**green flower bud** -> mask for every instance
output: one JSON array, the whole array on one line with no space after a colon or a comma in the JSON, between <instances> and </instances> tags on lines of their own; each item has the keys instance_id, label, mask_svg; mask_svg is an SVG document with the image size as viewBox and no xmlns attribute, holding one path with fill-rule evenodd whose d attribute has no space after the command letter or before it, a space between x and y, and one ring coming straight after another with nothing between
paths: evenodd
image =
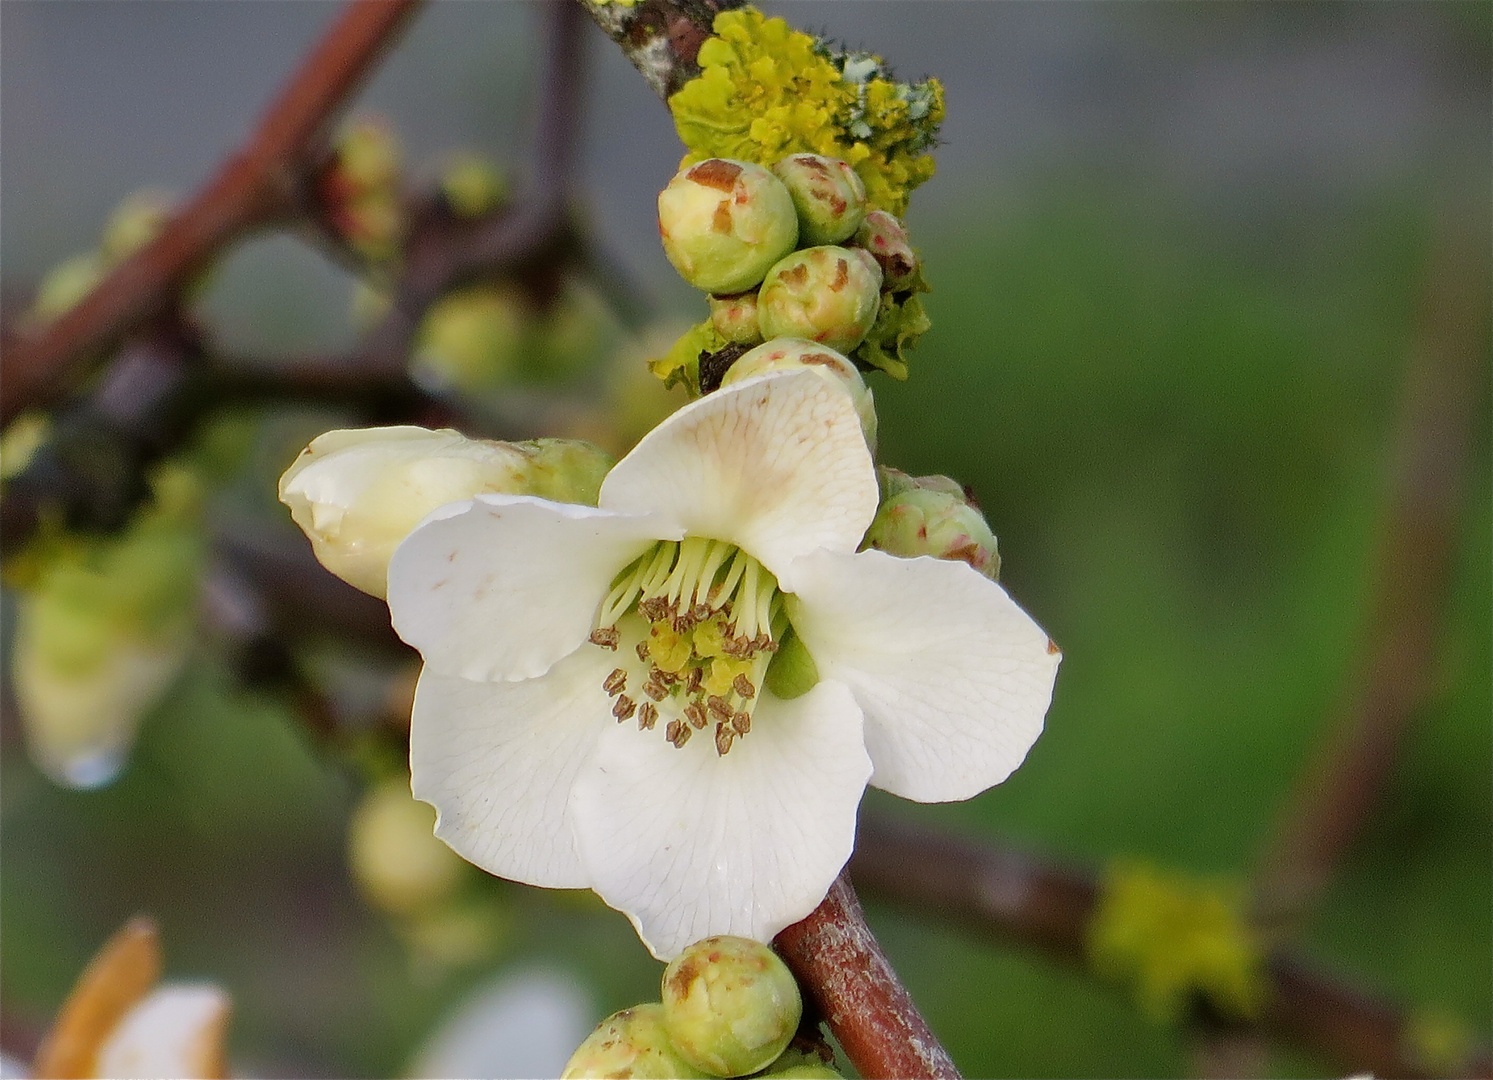
<instances>
[{"instance_id":1,"label":"green flower bud","mask_svg":"<svg viewBox=\"0 0 1493 1080\"><path fill-rule=\"evenodd\" d=\"M864 221L855 233L853 242L857 247L866 251L876 260L883 273L883 288L896 292L912 285L919 264L904 227L894 216L884 211L874 210L867 214Z\"/></svg>"},{"instance_id":2,"label":"green flower bud","mask_svg":"<svg viewBox=\"0 0 1493 1080\"><path fill-rule=\"evenodd\" d=\"M394 549L427 514L443 505L468 499L480 493L527 493L531 458L519 447L505 443L468 439L451 430L431 431L414 426L330 431L314 439L280 479L279 496L311 541L318 559L331 571L363 591L382 598L385 594L388 563Z\"/></svg>"},{"instance_id":3,"label":"green flower bud","mask_svg":"<svg viewBox=\"0 0 1493 1080\"><path fill-rule=\"evenodd\" d=\"M783 1069L762 1074L763 1080L833 1080L838 1080L842 1075L831 1068L823 1065L800 1064L789 1066Z\"/></svg>"},{"instance_id":4,"label":"green flower bud","mask_svg":"<svg viewBox=\"0 0 1493 1080\"><path fill-rule=\"evenodd\" d=\"M402 155L395 134L383 121L371 118L363 118L348 125L337 137L334 151L336 158L334 167L340 179L356 191L365 191L378 188L391 188L398 183Z\"/></svg>"},{"instance_id":5,"label":"green flower bud","mask_svg":"<svg viewBox=\"0 0 1493 1080\"><path fill-rule=\"evenodd\" d=\"M616 1013L604 1021L582 1042L561 1073L562 1080L579 1080L583 1078L638 1078L642 1080L703 1080L708 1074L700 1071L685 1060L672 1043L665 1027L663 1005L656 1003L648 1003Z\"/></svg>"},{"instance_id":6,"label":"green flower bud","mask_svg":"<svg viewBox=\"0 0 1493 1080\"><path fill-rule=\"evenodd\" d=\"M557 502L596 506L601 484L614 462L611 456L592 444L580 440L547 438L519 444L518 448L529 455L528 493Z\"/></svg>"},{"instance_id":7,"label":"green flower bud","mask_svg":"<svg viewBox=\"0 0 1493 1080\"><path fill-rule=\"evenodd\" d=\"M673 178L658 198L659 228L666 256L686 281L697 288L717 294L734 294L755 286L774 263L793 250L798 238L798 221L791 198L782 183L763 166L713 157L683 170Z\"/></svg>"},{"instance_id":8,"label":"green flower bud","mask_svg":"<svg viewBox=\"0 0 1493 1080\"><path fill-rule=\"evenodd\" d=\"M877 435L877 420L872 393L865 384L860 372L851 361L833 349L802 338L782 337L765 342L738 358L727 371L722 381L722 387L756 376L785 370L808 369L847 390L853 399L869 447L874 451Z\"/></svg>"},{"instance_id":9,"label":"green flower bud","mask_svg":"<svg viewBox=\"0 0 1493 1080\"><path fill-rule=\"evenodd\" d=\"M866 536L867 546L901 557L929 556L963 561L994 581L998 576L999 562L996 538L978 509L970 504L965 494L955 481L941 476L913 478L896 470L882 469L883 486L886 493Z\"/></svg>"},{"instance_id":10,"label":"green flower bud","mask_svg":"<svg viewBox=\"0 0 1493 1080\"><path fill-rule=\"evenodd\" d=\"M800 242L807 246L840 243L854 234L866 215L866 193L862 181L850 165L838 159L805 153L784 158L773 167L773 171L788 189L798 215Z\"/></svg>"},{"instance_id":11,"label":"green flower bud","mask_svg":"<svg viewBox=\"0 0 1493 1080\"><path fill-rule=\"evenodd\" d=\"M702 940L690 946L667 966L663 978L663 1015L669 1036L682 1057L699 1068L723 1077L741 1076L761 1069L777 1059L792 1040L802 1014L802 1003L797 984L787 967L767 945L740 937L722 936Z\"/></svg>"},{"instance_id":12,"label":"green flower bud","mask_svg":"<svg viewBox=\"0 0 1493 1080\"><path fill-rule=\"evenodd\" d=\"M841 247L821 245L794 252L771 267L759 293L759 320L764 338L793 337L806 338L847 354L861 342L876 320L880 303L881 272L872 260Z\"/></svg>"},{"instance_id":13,"label":"green flower bud","mask_svg":"<svg viewBox=\"0 0 1493 1080\"><path fill-rule=\"evenodd\" d=\"M758 296L754 290L730 295L712 295L707 298L715 331L729 342L750 345L755 345L763 340L758 319Z\"/></svg>"},{"instance_id":14,"label":"green flower bud","mask_svg":"<svg viewBox=\"0 0 1493 1080\"><path fill-rule=\"evenodd\" d=\"M408 781L399 777L369 789L356 807L350 821L348 855L354 879L371 902L389 914L407 914L430 908L449 896L462 880L465 862L434 835L435 813L433 807L412 798Z\"/></svg>"},{"instance_id":15,"label":"green flower bud","mask_svg":"<svg viewBox=\"0 0 1493 1080\"><path fill-rule=\"evenodd\" d=\"M495 210L506 201L508 194L508 182L499 167L480 155L470 152L459 152L451 157L440 178L440 191L447 204L458 217L474 218Z\"/></svg>"},{"instance_id":16,"label":"green flower bud","mask_svg":"<svg viewBox=\"0 0 1493 1080\"><path fill-rule=\"evenodd\" d=\"M532 320L528 300L515 285L476 285L449 293L429 308L417 334L412 363L412 375L419 384L436 391L455 389L470 393L489 391L511 380L520 364Z\"/></svg>"},{"instance_id":17,"label":"green flower bud","mask_svg":"<svg viewBox=\"0 0 1493 1080\"><path fill-rule=\"evenodd\" d=\"M39 324L49 323L69 311L95 288L103 280L108 267L96 253L87 253L70 257L47 272L40 283L27 318Z\"/></svg>"},{"instance_id":18,"label":"green flower bud","mask_svg":"<svg viewBox=\"0 0 1493 1080\"><path fill-rule=\"evenodd\" d=\"M163 192L145 189L127 196L112 212L100 241L100 252L105 261L111 264L120 262L155 238L169 219L172 208L172 199Z\"/></svg>"}]
</instances>

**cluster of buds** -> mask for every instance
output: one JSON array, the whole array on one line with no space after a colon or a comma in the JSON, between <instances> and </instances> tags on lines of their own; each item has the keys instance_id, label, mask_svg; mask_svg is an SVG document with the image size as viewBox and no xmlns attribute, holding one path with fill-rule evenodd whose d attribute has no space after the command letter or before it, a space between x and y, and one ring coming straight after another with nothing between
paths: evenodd
<instances>
[{"instance_id":1,"label":"cluster of buds","mask_svg":"<svg viewBox=\"0 0 1493 1080\"><path fill-rule=\"evenodd\" d=\"M723 936L705 939L690 946L667 966L662 979L662 1001L635 1006L610 1016L580 1045L562 1073L563 1078L609 1077L654 1078L719 1078L755 1075L774 1078L834 1078L841 1075L827 1064L833 1059L822 1042L795 1038L802 1016L802 999L791 972L768 946L742 937Z\"/></svg>"},{"instance_id":2,"label":"cluster of buds","mask_svg":"<svg viewBox=\"0 0 1493 1080\"><path fill-rule=\"evenodd\" d=\"M862 179L846 161L803 152L786 157L769 167L716 157L690 166L678 173L658 197L659 228L666 256L688 283L709 293L712 332L724 343L751 346L781 338L802 339L852 357L882 317L889 295L918 289L917 262L900 221L883 211L869 209Z\"/></svg>"},{"instance_id":3,"label":"cluster of buds","mask_svg":"<svg viewBox=\"0 0 1493 1080\"><path fill-rule=\"evenodd\" d=\"M317 190L333 228L354 250L371 261L382 262L395 257L404 228L404 212L400 189L401 162L398 144L392 131L380 122L364 119L351 125L338 136L330 159L318 178Z\"/></svg>"},{"instance_id":4,"label":"cluster of buds","mask_svg":"<svg viewBox=\"0 0 1493 1080\"><path fill-rule=\"evenodd\" d=\"M170 216L172 205L170 197L159 191L144 189L125 198L112 212L95 249L71 257L54 267L43 277L25 321L35 325L44 325L65 314L93 290L107 274L159 234Z\"/></svg>"}]
</instances>

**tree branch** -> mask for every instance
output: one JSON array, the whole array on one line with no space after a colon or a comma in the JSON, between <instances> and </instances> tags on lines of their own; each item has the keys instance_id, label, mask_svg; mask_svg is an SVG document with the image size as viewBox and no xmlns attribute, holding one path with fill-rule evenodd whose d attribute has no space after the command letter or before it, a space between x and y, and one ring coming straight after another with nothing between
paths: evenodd
<instances>
[{"instance_id":1,"label":"tree branch","mask_svg":"<svg viewBox=\"0 0 1493 1080\"><path fill-rule=\"evenodd\" d=\"M843 873L831 887L827 897L809 917L777 934L775 945L806 990L859 1074L869 1080L922 1077L955 1080L961 1075L915 1006L865 922L858 899L847 877Z\"/></svg>"},{"instance_id":2,"label":"tree branch","mask_svg":"<svg viewBox=\"0 0 1493 1080\"><path fill-rule=\"evenodd\" d=\"M55 403L77 384L89 358L98 356L126 335L169 313L184 285L230 242L295 210L297 180L333 119L421 4L422 0L353 0L305 60L242 151L228 160L219 173L168 225L160 235L118 267L81 302L34 337L21 337L6 343L0 387L0 422L7 421L23 407Z\"/></svg>"},{"instance_id":3,"label":"tree branch","mask_svg":"<svg viewBox=\"0 0 1493 1080\"><path fill-rule=\"evenodd\" d=\"M1423 301L1419 339L1405 371L1399 446L1375 575L1371 622L1359 661L1354 664L1336 725L1302 775L1262 859L1256 883L1256 911L1263 924L1284 928L1299 921L1316 903L1374 807L1427 692L1435 656L1434 647L1456 548L1464 481L1475 432L1475 407L1486 391L1486 364L1489 351L1489 287L1486 251L1472 245L1465 220L1459 215L1436 253Z\"/></svg>"},{"instance_id":4,"label":"tree branch","mask_svg":"<svg viewBox=\"0 0 1493 1080\"><path fill-rule=\"evenodd\" d=\"M598 0L575 0L585 8L595 22L619 47L661 99L666 99L701 72L696 61L700 47L710 35L714 18L720 11L741 7L745 0L647 0L631 5Z\"/></svg>"},{"instance_id":5,"label":"tree branch","mask_svg":"<svg viewBox=\"0 0 1493 1080\"><path fill-rule=\"evenodd\" d=\"M862 888L919 915L943 918L975 933L1035 947L1061 960L1084 964L1087 927L1099 900L1094 875L989 843L979 844L863 814L856 849L848 868ZM1277 950L1265 961L1271 994L1257 1028L1337 1060L1350 1069L1379 1076L1428 1077L1456 1071L1459 1076L1493 1076L1493 1061L1486 1046L1471 1052L1457 1071L1425 1061L1416 1048L1410 1014L1404 1009L1354 989L1289 952Z\"/></svg>"}]
</instances>

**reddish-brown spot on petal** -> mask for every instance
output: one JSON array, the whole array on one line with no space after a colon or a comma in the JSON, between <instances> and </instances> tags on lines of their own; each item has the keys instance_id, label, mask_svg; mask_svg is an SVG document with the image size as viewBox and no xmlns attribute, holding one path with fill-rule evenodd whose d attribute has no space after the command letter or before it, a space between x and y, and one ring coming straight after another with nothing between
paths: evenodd
<instances>
[{"instance_id":1,"label":"reddish-brown spot on petal","mask_svg":"<svg viewBox=\"0 0 1493 1080\"><path fill-rule=\"evenodd\" d=\"M807 267L802 262L780 273L779 279L785 283L794 286L801 286L806 283L808 275Z\"/></svg>"},{"instance_id":2,"label":"reddish-brown spot on petal","mask_svg":"<svg viewBox=\"0 0 1493 1080\"><path fill-rule=\"evenodd\" d=\"M732 228L732 221L730 209L731 201L723 198L717 205L712 218L712 231L723 233L730 233Z\"/></svg>"},{"instance_id":3,"label":"reddish-brown spot on petal","mask_svg":"<svg viewBox=\"0 0 1493 1080\"><path fill-rule=\"evenodd\" d=\"M837 259L836 276L829 285L831 291L837 292L842 290L848 282L848 262L844 259Z\"/></svg>"}]
</instances>

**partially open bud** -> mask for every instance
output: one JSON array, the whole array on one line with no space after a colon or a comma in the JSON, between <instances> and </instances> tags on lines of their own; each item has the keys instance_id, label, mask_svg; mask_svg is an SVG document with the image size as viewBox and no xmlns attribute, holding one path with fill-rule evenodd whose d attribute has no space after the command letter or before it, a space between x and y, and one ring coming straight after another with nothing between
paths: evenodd
<instances>
[{"instance_id":1,"label":"partially open bud","mask_svg":"<svg viewBox=\"0 0 1493 1080\"><path fill-rule=\"evenodd\" d=\"M718 1076L732 1077L758 1071L776 1060L792 1040L802 1014L802 1003L797 984L788 968L767 945L741 937L721 936L702 940L690 946L666 968L663 978L663 1013L669 1036L682 1057L693 1065Z\"/></svg>"},{"instance_id":2,"label":"partially open bud","mask_svg":"<svg viewBox=\"0 0 1493 1080\"><path fill-rule=\"evenodd\" d=\"M531 456L511 444L469 439L452 430L429 431L415 426L331 431L315 438L280 479L279 496L311 541L318 559L332 572L365 592L384 597L388 564L394 549L427 514L444 505L472 498L479 493L526 493Z\"/></svg>"},{"instance_id":3,"label":"partially open bud","mask_svg":"<svg viewBox=\"0 0 1493 1080\"><path fill-rule=\"evenodd\" d=\"M862 342L877 317L880 301L881 272L874 262L843 247L823 246L796 251L771 267L758 296L759 321L764 338L803 337L846 353Z\"/></svg>"},{"instance_id":4,"label":"partially open bud","mask_svg":"<svg viewBox=\"0 0 1493 1080\"><path fill-rule=\"evenodd\" d=\"M896 470L882 468L884 499L866 535L866 545L900 557L930 556L963 561L994 581L998 577L999 561L996 538L979 510L971 504L957 482L942 476L914 478Z\"/></svg>"},{"instance_id":5,"label":"partially open bud","mask_svg":"<svg viewBox=\"0 0 1493 1080\"><path fill-rule=\"evenodd\" d=\"M695 287L712 293L727 294L740 292L758 284L771 266L794 248L798 237L798 220L791 197L779 179L760 165L714 157L679 172L658 197L659 229L666 256L685 280Z\"/></svg>"},{"instance_id":6,"label":"partially open bud","mask_svg":"<svg viewBox=\"0 0 1493 1080\"><path fill-rule=\"evenodd\" d=\"M866 251L875 259L883 272L883 288L894 291L907 287L912 283L917 267L917 258L912 248L905 227L892 215L880 209L869 212L855 234L853 242L857 247Z\"/></svg>"},{"instance_id":7,"label":"partially open bud","mask_svg":"<svg viewBox=\"0 0 1493 1080\"><path fill-rule=\"evenodd\" d=\"M368 900L389 914L404 915L426 910L450 895L463 879L465 862L434 834L435 812L430 805L414 800L407 780L402 778L384 782L366 792L354 811L350 825L348 854L353 876Z\"/></svg>"},{"instance_id":8,"label":"partially open bud","mask_svg":"<svg viewBox=\"0 0 1493 1080\"><path fill-rule=\"evenodd\" d=\"M773 166L773 171L788 189L799 217L799 241L805 245L838 244L853 235L866 215L866 193L862 181L851 166L839 159L804 153L784 158Z\"/></svg>"},{"instance_id":9,"label":"partially open bud","mask_svg":"<svg viewBox=\"0 0 1493 1080\"><path fill-rule=\"evenodd\" d=\"M700 1071L682 1058L671 1041L664 1025L663 1006L657 1003L648 1003L615 1013L601 1024L581 1043L561 1073L562 1080L579 1080L583 1078L637 1078L641 1080L701 1080L709 1074Z\"/></svg>"},{"instance_id":10,"label":"partially open bud","mask_svg":"<svg viewBox=\"0 0 1493 1080\"><path fill-rule=\"evenodd\" d=\"M844 388L852 397L869 447L874 451L877 437L877 418L872 394L859 371L851 361L833 349L802 338L782 337L766 342L744 354L731 365L722 380L723 387L752 377L789 370L807 369Z\"/></svg>"},{"instance_id":11,"label":"partially open bud","mask_svg":"<svg viewBox=\"0 0 1493 1080\"><path fill-rule=\"evenodd\" d=\"M708 297L712 321L717 332L729 342L753 346L763 340L758 318L758 297L755 290L742 293Z\"/></svg>"}]
</instances>

